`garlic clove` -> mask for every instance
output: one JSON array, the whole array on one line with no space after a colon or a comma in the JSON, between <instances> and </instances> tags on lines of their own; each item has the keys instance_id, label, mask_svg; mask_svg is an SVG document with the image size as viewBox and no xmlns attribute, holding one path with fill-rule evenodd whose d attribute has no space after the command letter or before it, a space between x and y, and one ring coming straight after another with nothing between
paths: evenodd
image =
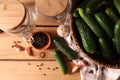
<instances>
[{"instance_id":1,"label":"garlic clove","mask_svg":"<svg viewBox=\"0 0 120 80\"><path fill-rule=\"evenodd\" d=\"M80 68L78 65L75 65L72 69L72 73L73 73L77 72Z\"/></svg>"},{"instance_id":2,"label":"garlic clove","mask_svg":"<svg viewBox=\"0 0 120 80\"><path fill-rule=\"evenodd\" d=\"M18 44L14 44L13 46L12 44L12 48L13 48L18 52L26 50L25 49L25 48Z\"/></svg>"},{"instance_id":3,"label":"garlic clove","mask_svg":"<svg viewBox=\"0 0 120 80\"><path fill-rule=\"evenodd\" d=\"M33 56L32 46L27 46L25 49L25 54L29 56Z\"/></svg>"}]
</instances>

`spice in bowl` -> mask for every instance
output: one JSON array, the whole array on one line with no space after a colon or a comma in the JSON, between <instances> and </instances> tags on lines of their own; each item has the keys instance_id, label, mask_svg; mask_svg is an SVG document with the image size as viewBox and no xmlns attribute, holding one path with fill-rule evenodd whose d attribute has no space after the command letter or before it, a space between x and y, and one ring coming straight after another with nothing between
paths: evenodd
<instances>
[{"instance_id":1,"label":"spice in bowl","mask_svg":"<svg viewBox=\"0 0 120 80\"><path fill-rule=\"evenodd\" d=\"M34 41L32 41L32 46L37 49L46 49L50 46L51 40L50 35L48 33L44 32L37 32L33 35Z\"/></svg>"}]
</instances>

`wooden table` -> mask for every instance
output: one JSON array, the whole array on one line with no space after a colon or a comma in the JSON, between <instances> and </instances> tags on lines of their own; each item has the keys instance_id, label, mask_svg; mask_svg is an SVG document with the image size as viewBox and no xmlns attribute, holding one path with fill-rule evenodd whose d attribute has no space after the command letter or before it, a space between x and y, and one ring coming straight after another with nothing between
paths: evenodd
<instances>
[{"instance_id":1,"label":"wooden table","mask_svg":"<svg viewBox=\"0 0 120 80\"><path fill-rule=\"evenodd\" d=\"M11 47L14 43L14 41L18 41L22 42L19 44L22 45L24 47L28 46L28 45L24 43L20 37L16 36L12 36L5 33L0 33L0 80L80 80L80 77L79 72L77 72L73 74L72 75L71 70L74 65L72 61L67 61L67 62L69 66L69 73L67 75L63 75L60 70L59 71L58 65L55 60L52 54L52 51L55 47L52 42L51 46L46 50L34 50L34 56L31 56L31 57L25 54L24 51L18 52L17 52ZM36 31L43 31L48 32L51 36L52 37L57 35L56 30L58 25L62 23L63 22L57 22L49 19L41 15L39 19L35 28L33 29ZM19 0L21 1L25 4L33 4L34 2L34 0ZM42 52L45 52L46 54L45 58L42 58L38 55Z\"/></svg>"}]
</instances>

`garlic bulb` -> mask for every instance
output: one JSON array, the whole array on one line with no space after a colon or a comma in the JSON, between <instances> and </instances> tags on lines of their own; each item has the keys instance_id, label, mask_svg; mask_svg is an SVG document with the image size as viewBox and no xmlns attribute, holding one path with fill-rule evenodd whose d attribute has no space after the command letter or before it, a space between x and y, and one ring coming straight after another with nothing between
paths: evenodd
<instances>
[{"instance_id":1,"label":"garlic bulb","mask_svg":"<svg viewBox=\"0 0 120 80\"><path fill-rule=\"evenodd\" d=\"M70 33L70 26L68 25L66 25L62 24L64 25L59 25L57 29L57 34L61 37L67 37Z\"/></svg>"}]
</instances>

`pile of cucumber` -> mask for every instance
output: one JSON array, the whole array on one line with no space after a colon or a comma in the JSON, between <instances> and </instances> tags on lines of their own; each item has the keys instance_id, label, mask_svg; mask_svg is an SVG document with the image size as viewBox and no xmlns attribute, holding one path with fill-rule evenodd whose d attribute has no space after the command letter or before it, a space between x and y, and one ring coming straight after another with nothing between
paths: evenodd
<instances>
[{"instance_id":1,"label":"pile of cucumber","mask_svg":"<svg viewBox=\"0 0 120 80\"><path fill-rule=\"evenodd\" d=\"M108 61L114 60L118 60L120 56L120 0L83 0L83 2L74 10L73 15L73 21L74 25L72 26L79 32L75 35L79 35L80 36L76 37L78 41L82 47L83 51L84 51L88 54L92 55L96 55L99 56Z\"/></svg>"}]
</instances>

